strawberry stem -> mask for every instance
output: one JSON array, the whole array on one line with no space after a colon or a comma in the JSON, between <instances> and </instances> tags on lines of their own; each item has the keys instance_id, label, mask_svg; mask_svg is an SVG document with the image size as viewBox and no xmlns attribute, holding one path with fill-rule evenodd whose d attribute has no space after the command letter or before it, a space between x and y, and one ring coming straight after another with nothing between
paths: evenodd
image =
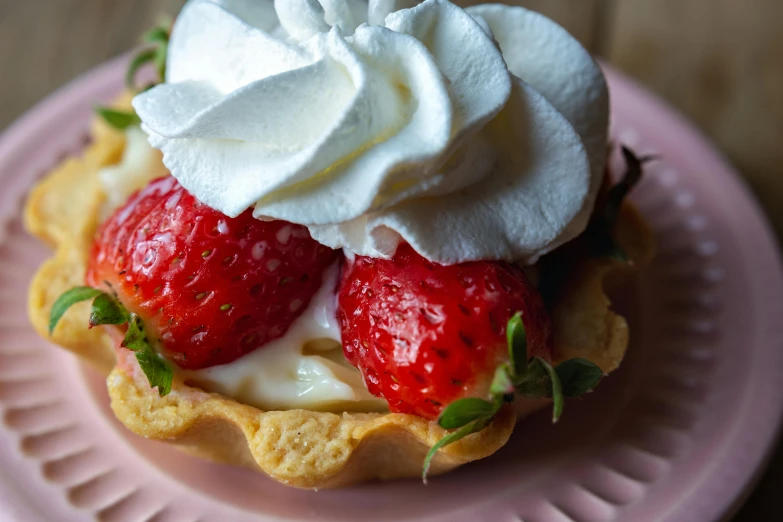
<instances>
[{"instance_id":1,"label":"strawberry stem","mask_svg":"<svg viewBox=\"0 0 783 522\"><path fill-rule=\"evenodd\" d=\"M96 297L103 292L90 287L82 286L71 289L60 296L54 303L50 312L50 319L48 327L50 337L65 313L74 305L80 302L87 301Z\"/></svg>"},{"instance_id":2,"label":"strawberry stem","mask_svg":"<svg viewBox=\"0 0 783 522\"><path fill-rule=\"evenodd\" d=\"M652 156L638 157L628 148L622 146L622 152L626 165L626 171L622 179L608 191L603 208L596 213L585 234L588 239L591 253L595 257L604 257L616 259L625 263L629 262L628 256L614 240L613 236L622 203L633 188L638 184L642 177L644 165L658 158Z\"/></svg>"},{"instance_id":3,"label":"strawberry stem","mask_svg":"<svg viewBox=\"0 0 783 522\"><path fill-rule=\"evenodd\" d=\"M159 354L154 350L146 335L144 324L137 315L128 311L115 296L90 287L77 287L66 292L56 300L50 313L49 332L52 333L66 311L76 303L93 299L91 313L89 321L91 327L105 325L128 325L127 332L121 345L133 351L141 368L148 380L151 388L157 388L161 397L168 395L171 391L173 379L173 370L169 363Z\"/></svg>"},{"instance_id":4,"label":"strawberry stem","mask_svg":"<svg viewBox=\"0 0 783 522\"><path fill-rule=\"evenodd\" d=\"M431 466L432 460L437 452L443 447L452 444L469 435L480 431L491 422L491 418L480 418L469 423L457 430L447 435L441 439L430 449L425 458L423 466L422 476L423 484L428 485L427 476Z\"/></svg>"},{"instance_id":5,"label":"strawberry stem","mask_svg":"<svg viewBox=\"0 0 783 522\"><path fill-rule=\"evenodd\" d=\"M166 73L166 66L170 36L170 24L156 26L145 34L142 40L150 45L134 56L130 62L125 77L125 83L127 88L136 93L145 91L164 81ZM119 130L124 130L130 127L140 125L142 121L134 111L122 111L100 106L95 109L97 114L109 125ZM138 86L136 80L139 71L147 64L154 64L158 75L158 80L150 85L143 87Z\"/></svg>"},{"instance_id":6,"label":"strawberry stem","mask_svg":"<svg viewBox=\"0 0 783 522\"><path fill-rule=\"evenodd\" d=\"M507 323L507 338L510 363L501 364L496 370L490 388L488 400L472 397L460 399L446 406L437 420L441 428L457 430L445 436L431 447L425 458L422 477L425 485L432 460L440 449L484 428L489 425L504 403L513 401L517 394L529 399L553 398L553 423L557 422L563 413L565 397L578 397L593 390L598 384L604 373L596 365L586 359L575 359L567 360L555 367L541 357L528 358L526 332L520 313L516 313Z\"/></svg>"},{"instance_id":7,"label":"strawberry stem","mask_svg":"<svg viewBox=\"0 0 783 522\"><path fill-rule=\"evenodd\" d=\"M561 382L557 373L553 367L547 361L540 357L536 357L535 359L537 363L541 365L549 376L551 389L551 396L553 400L553 414L552 419L553 423L557 423L563 412L563 395Z\"/></svg>"}]
</instances>

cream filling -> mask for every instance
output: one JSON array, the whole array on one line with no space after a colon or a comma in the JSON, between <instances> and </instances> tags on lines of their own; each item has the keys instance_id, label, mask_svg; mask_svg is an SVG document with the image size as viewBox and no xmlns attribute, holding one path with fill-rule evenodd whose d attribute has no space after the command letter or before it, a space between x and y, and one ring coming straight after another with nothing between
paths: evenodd
<instances>
[{"instance_id":1,"label":"cream filling","mask_svg":"<svg viewBox=\"0 0 783 522\"><path fill-rule=\"evenodd\" d=\"M386 402L373 396L367 391L359 371L348 363L343 356L339 328L336 317L336 297L334 292L339 274L339 263L335 263L324 274L322 286L309 305L284 336L231 363L195 371L181 372L184 380L207 391L220 393L241 402L267 410L298 409L329 411L384 411L387 407Z\"/></svg>"}]
</instances>

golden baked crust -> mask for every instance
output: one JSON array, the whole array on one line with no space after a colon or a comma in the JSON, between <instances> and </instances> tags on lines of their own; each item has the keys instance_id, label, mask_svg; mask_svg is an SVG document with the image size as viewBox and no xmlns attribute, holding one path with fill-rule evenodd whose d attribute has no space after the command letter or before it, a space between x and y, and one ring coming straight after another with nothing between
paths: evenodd
<instances>
[{"instance_id":1,"label":"golden baked crust","mask_svg":"<svg viewBox=\"0 0 783 522\"><path fill-rule=\"evenodd\" d=\"M129 352L120 353L121 363L110 375L107 381L112 407L116 415L131 431L149 438L172 442L189 452L213 460L258 469L280 482L301 488L329 488L343 486L376 478L385 479L420 476L425 454L446 432L436 424L413 415L369 413L349 413L339 414L298 410L264 412L220 395L206 392L175 382L172 393L162 398L148 386ZM517 421L511 408L507 406L488 428L447 447L433 461L431 475L442 473L468 462L489 456L506 443Z\"/></svg>"},{"instance_id":2,"label":"golden baked crust","mask_svg":"<svg viewBox=\"0 0 783 522\"><path fill-rule=\"evenodd\" d=\"M185 450L216 461L246 466L263 472L282 483L305 488L337 487L376 478L385 479L419 476L425 454L446 432L435 423L408 414L336 414L298 410L265 412L217 394L207 393L175 379L171 395L161 398L149 387L129 351L118 349L104 329L86 330L87 303L72 308L63 318L50 339L86 359L108 375L107 382L112 408L120 421L133 432L148 438L168 441ZM25 224L29 231L56 249L54 257L44 263L30 285L29 313L33 326L46 338L50 306L65 290L83 283L88 253L104 199L97 171L120 160L126 142L123 134L97 122L93 129L94 140L81 158L68 160L32 189L25 210ZM626 270L624 263L588 258L558 298L553 309L557 359L584 357L592 360L607 372L617 368L627 346L628 330L625 320L611 312L603 287L606 277ZM511 407L505 407L489 427L441 450L433 460L430 474L435 475L492 454L507 442L517 418ZM636 211L626 204L618 231L618 240L637 263L645 262L652 254L652 239ZM521 402L517 411L527 412L545 405L546 401ZM117 101L120 108L128 107L128 95Z\"/></svg>"},{"instance_id":3,"label":"golden baked crust","mask_svg":"<svg viewBox=\"0 0 783 522\"><path fill-rule=\"evenodd\" d=\"M573 358L585 358L596 364L607 374L619 367L629 343L629 331L626 319L612 312L610 299L606 292L617 284L626 282L636 269L649 264L655 253L654 239L651 231L637 210L629 203L622 206L615 233L615 240L631 261L629 265L616 259L588 257L578 254L579 242L551 255L570 259L572 263L576 260L577 268L571 269L562 283L551 310L555 342L554 362Z\"/></svg>"}]
</instances>

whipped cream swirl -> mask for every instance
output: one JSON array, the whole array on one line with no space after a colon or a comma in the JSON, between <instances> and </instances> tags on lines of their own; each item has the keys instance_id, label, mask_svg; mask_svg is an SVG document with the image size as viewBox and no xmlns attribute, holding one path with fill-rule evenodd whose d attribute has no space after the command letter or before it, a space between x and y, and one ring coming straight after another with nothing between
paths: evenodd
<instances>
[{"instance_id":1,"label":"whipped cream swirl","mask_svg":"<svg viewBox=\"0 0 783 522\"><path fill-rule=\"evenodd\" d=\"M390 257L404 240L426 258L446 264L482 259L531 262L584 231L604 168L608 122L608 94L603 74L587 52L566 31L547 18L522 8L493 5L462 9L444 0L411 1L373 0L192 0L180 14L171 37L167 82L135 98L133 102L153 146L160 149L172 174L202 202L232 217L251 207L259 219L281 219L307 226L317 241L361 255Z\"/></svg>"}]
</instances>

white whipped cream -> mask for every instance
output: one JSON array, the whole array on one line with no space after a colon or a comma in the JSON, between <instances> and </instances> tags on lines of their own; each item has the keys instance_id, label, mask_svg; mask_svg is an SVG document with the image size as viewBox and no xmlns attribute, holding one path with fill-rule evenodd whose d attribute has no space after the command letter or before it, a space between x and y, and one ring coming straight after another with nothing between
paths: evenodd
<instances>
[{"instance_id":1,"label":"white whipped cream","mask_svg":"<svg viewBox=\"0 0 783 522\"><path fill-rule=\"evenodd\" d=\"M231 363L196 371L181 371L183 380L207 391L220 393L246 404L269 410L302 408L310 410L331 411L381 411L387 408L386 402L371 395L366 389L360 373L344 359L340 342L340 329L336 319L336 298L334 290L339 272L339 262L325 272L322 286L307 308L284 336Z\"/></svg>"},{"instance_id":2,"label":"white whipped cream","mask_svg":"<svg viewBox=\"0 0 783 522\"><path fill-rule=\"evenodd\" d=\"M389 258L403 239L427 258L444 264L480 259L500 259L530 262L579 234L586 225L603 170L608 124L608 95L605 80L589 54L562 28L532 11L504 6L481 6L464 10L444 0L428 0L408 10L416 2L387 0L192 0L178 17L170 43L167 82L135 98L133 102L153 146L160 149L172 174L200 200L232 217L254 205L257 218L282 219L307 226L317 241L361 255Z\"/></svg>"},{"instance_id":3,"label":"white whipped cream","mask_svg":"<svg viewBox=\"0 0 783 522\"><path fill-rule=\"evenodd\" d=\"M98 172L98 176L105 194L106 198L102 211L105 218L115 210L126 203L130 196L147 185L152 180L168 174L167 170L161 162L161 155L159 151L151 147L144 132L138 127L129 127L125 132L126 143L121 160L118 164L105 167Z\"/></svg>"}]
</instances>

